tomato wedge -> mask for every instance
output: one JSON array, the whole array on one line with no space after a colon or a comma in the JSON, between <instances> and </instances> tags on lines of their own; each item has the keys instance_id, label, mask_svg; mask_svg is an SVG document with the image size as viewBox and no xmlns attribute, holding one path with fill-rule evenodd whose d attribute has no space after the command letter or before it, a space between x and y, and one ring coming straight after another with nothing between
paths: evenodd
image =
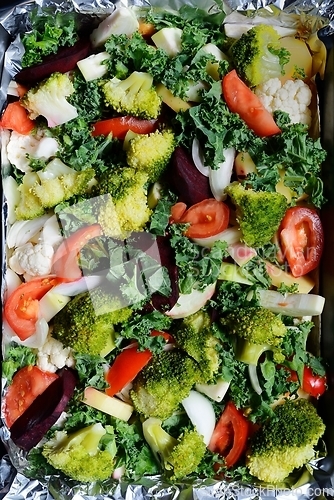
<instances>
[{"instance_id":1,"label":"tomato wedge","mask_svg":"<svg viewBox=\"0 0 334 500\"><path fill-rule=\"evenodd\" d=\"M189 223L190 226L185 233L186 236L190 238L203 238L215 235L221 232L227 228L229 221L229 208L224 202L218 201L213 198L208 198L194 205L187 209L178 221L180 223Z\"/></svg>"},{"instance_id":2,"label":"tomato wedge","mask_svg":"<svg viewBox=\"0 0 334 500\"><path fill-rule=\"evenodd\" d=\"M308 394L313 397L318 398L323 395L327 388L327 379L326 375L322 376L320 375L314 374L311 368L305 365L303 372L303 378L301 386L302 390ZM296 371L288 370L292 372L289 377L289 381L294 382L298 382L298 376ZM287 366L283 368L288 369Z\"/></svg>"},{"instance_id":3,"label":"tomato wedge","mask_svg":"<svg viewBox=\"0 0 334 500\"><path fill-rule=\"evenodd\" d=\"M23 107L19 101L16 101L8 104L2 117L0 122L0 126L6 129L12 130L24 135L28 135L35 127L35 122L28 117L26 109Z\"/></svg>"},{"instance_id":4,"label":"tomato wedge","mask_svg":"<svg viewBox=\"0 0 334 500\"><path fill-rule=\"evenodd\" d=\"M187 205L186 204L182 202L179 202L177 203L171 207L171 214L169 222L172 223L177 222L175 223L179 222L182 217L185 213L187 209Z\"/></svg>"},{"instance_id":5,"label":"tomato wedge","mask_svg":"<svg viewBox=\"0 0 334 500\"><path fill-rule=\"evenodd\" d=\"M279 238L284 256L287 261L293 276L298 277L305 275L314 269L319 265L324 245L324 238L322 224L319 216L316 210L312 208L295 206L287 210L279 229Z\"/></svg>"},{"instance_id":6,"label":"tomato wedge","mask_svg":"<svg viewBox=\"0 0 334 500\"><path fill-rule=\"evenodd\" d=\"M36 278L28 282L22 284L11 293L5 303L4 310L4 315L9 325L16 334L22 341L25 340L33 334L36 328L35 324L38 319L39 307L39 301L47 292L61 281L57 278L51 275L50 277Z\"/></svg>"},{"instance_id":7,"label":"tomato wedge","mask_svg":"<svg viewBox=\"0 0 334 500\"><path fill-rule=\"evenodd\" d=\"M123 116L121 117L117 117L100 121L94 124L92 134L93 136L97 136L102 135L107 136L111 133L113 137L115 137L121 140L125 138L127 132L130 130L138 134L148 134L155 131L158 125L158 119L147 120L143 120L132 116Z\"/></svg>"},{"instance_id":8,"label":"tomato wedge","mask_svg":"<svg viewBox=\"0 0 334 500\"><path fill-rule=\"evenodd\" d=\"M12 382L9 386L4 399L4 412L6 424L10 428L17 418L22 415L35 399L39 395L59 376L56 373L46 372L35 366L27 366L20 369L14 376Z\"/></svg>"},{"instance_id":9,"label":"tomato wedge","mask_svg":"<svg viewBox=\"0 0 334 500\"><path fill-rule=\"evenodd\" d=\"M275 122L270 112L266 110L257 95L253 93L249 87L239 78L235 70L232 70L223 78L222 83L223 96L230 111L239 114L240 118L245 121L248 127L261 137L265 137L280 133L281 131Z\"/></svg>"},{"instance_id":10,"label":"tomato wedge","mask_svg":"<svg viewBox=\"0 0 334 500\"><path fill-rule=\"evenodd\" d=\"M246 419L241 410L236 408L235 404L230 400L226 405L220 418L215 428L208 447L209 450L222 456L225 460L226 467L229 468L236 464L242 456L246 449L248 438L250 434L250 428L249 421Z\"/></svg>"},{"instance_id":11,"label":"tomato wedge","mask_svg":"<svg viewBox=\"0 0 334 500\"><path fill-rule=\"evenodd\" d=\"M119 392L127 385L134 380L134 379L152 358L152 352L148 349L141 351L138 350L138 346L135 341L133 344L123 350L115 359L107 373L106 380L109 386L105 391L107 395L112 396ZM162 336L168 343L173 338L168 333L157 331L152 331L151 336Z\"/></svg>"},{"instance_id":12,"label":"tomato wedge","mask_svg":"<svg viewBox=\"0 0 334 500\"><path fill-rule=\"evenodd\" d=\"M82 274L81 270L78 264L78 255L80 251L85 245L90 240L101 235L102 231L100 224L94 224L90 226L86 226L78 230L63 241L55 252L53 259L52 272L67 281L74 281L81 278Z\"/></svg>"}]
</instances>

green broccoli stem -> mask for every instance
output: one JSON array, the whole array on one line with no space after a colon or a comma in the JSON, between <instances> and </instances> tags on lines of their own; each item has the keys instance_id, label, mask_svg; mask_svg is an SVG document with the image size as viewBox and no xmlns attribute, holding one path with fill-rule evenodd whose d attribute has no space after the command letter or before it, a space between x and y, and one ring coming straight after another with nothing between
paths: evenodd
<instances>
[{"instance_id":1,"label":"green broccoli stem","mask_svg":"<svg viewBox=\"0 0 334 500\"><path fill-rule=\"evenodd\" d=\"M268 350L272 350L271 346L267 344L258 344L252 343L245 339L238 337L236 344L236 350L235 355L237 360L250 365L257 365L258 361L260 357L264 352Z\"/></svg>"}]
</instances>

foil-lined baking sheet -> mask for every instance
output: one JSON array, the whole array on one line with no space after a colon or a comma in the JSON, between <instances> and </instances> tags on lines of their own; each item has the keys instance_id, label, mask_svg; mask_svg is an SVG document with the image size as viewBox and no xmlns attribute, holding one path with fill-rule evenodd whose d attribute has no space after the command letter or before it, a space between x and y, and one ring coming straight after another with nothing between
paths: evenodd
<instances>
[{"instance_id":1,"label":"foil-lined baking sheet","mask_svg":"<svg viewBox=\"0 0 334 500\"><path fill-rule=\"evenodd\" d=\"M0 500L104 500L108 499L119 500L208 500L214 498L225 500L312 500L317 498L334 497L334 459L329 456L312 461L302 476L298 478L292 488L281 489L230 482L198 479L190 483L170 484L163 482L160 476L145 477L134 483L119 482L111 480L90 484L83 484L70 480L66 481L56 475L34 480L29 479L21 473L25 465L25 454L11 443L9 433L5 427L0 427L0 437L7 449L7 453L0 461ZM39 9L50 8L54 11L75 12L79 23L97 21L114 10L116 4L110 0L32 0L19 4L0 15L0 111L6 103L6 91L8 84L19 69L23 48L21 44L19 34L29 30L28 14L36 5ZM318 31L323 39L334 40L334 0L250 0L227 0L224 4L224 9L231 22L240 22L237 18L241 15L250 22L253 16L258 15L274 17L276 21L283 25L296 22L301 18L312 24L313 31ZM165 3L160 0L123 0L125 5L167 7L177 11L184 3L212 11L218 7L214 0L169 0ZM327 72L325 79L332 79L326 99L327 105L323 112L334 114L334 83L333 66ZM333 147L328 153L327 166L334 165ZM334 396L332 393L328 400L329 408L334 405ZM327 129L327 138L332 136L331 148L334 141L334 126L331 134ZM5 232L6 213L3 213L2 231ZM334 335L329 341L334 351ZM329 200L330 207L334 208L334 200ZM332 326L326 325L328 335ZM3 261L2 273L6 268ZM330 448L334 451L334 441ZM334 439L334 425L332 434ZM333 49L331 53L334 59Z\"/></svg>"}]
</instances>

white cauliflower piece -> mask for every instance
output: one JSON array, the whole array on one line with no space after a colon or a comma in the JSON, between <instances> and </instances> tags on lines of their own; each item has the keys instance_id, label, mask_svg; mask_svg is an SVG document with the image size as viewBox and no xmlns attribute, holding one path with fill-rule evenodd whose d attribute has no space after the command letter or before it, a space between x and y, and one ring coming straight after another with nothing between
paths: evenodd
<instances>
[{"instance_id":1,"label":"white cauliflower piece","mask_svg":"<svg viewBox=\"0 0 334 500\"><path fill-rule=\"evenodd\" d=\"M59 148L56 139L44 136L42 132L40 131L33 135L24 135L13 131L11 134L10 139L7 145L7 155L9 162L21 171L26 173L31 171L27 157L28 153L31 157L38 159L43 159L47 160L55 155Z\"/></svg>"},{"instance_id":2,"label":"white cauliflower piece","mask_svg":"<svg viewBox=\"0 0 334 500\"><path fill-rule=\"evenodd\" d=\"M69 367L74 367L75 363L70 346L65 348L61 342L54 338L49 334L43 346L38 350L37 355L37 366L41 369L46 371L55 372L60 369L66 366Z\"/></svg>"},{"instance_id":3,"label":"white cauliflower piece","mask_svg":"<svg viewBox=\"0 0 334 500\"><path fill-rule=\"evenodd\" d=\"M311 122L311 113L309 106L311 102L312 94L309 86L300 79L292 80L287 80L283 85L279 78L272 78L255 88L255 92L266 109L272 113L278 110L283 111L288 113L292 123L301 123L309 126Z\"/></svg>"},{"instance_id":4,"label":"white cauliflower piece","mask_svg":"<svg viewBox=\"0 0 334 500\"><path fill-rule=\"evenodd\" d=\"M44 276L50 274L54 252L54 250L52 246L46 243L39 243L34 245L30 242L27 243L16 248L10 258L8 263L10 268L19 275L28 275L31 277Z\"/></svg>"}]
</instances>

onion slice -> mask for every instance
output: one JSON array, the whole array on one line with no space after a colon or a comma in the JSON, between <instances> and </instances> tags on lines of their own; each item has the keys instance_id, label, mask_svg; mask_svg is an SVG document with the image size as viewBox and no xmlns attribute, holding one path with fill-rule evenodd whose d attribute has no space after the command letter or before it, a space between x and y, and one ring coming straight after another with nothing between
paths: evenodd
<instances>
[{"instance_id":1,"label":"onion slice","mask_svg":"<svg viewBox=\"0 0 334 500\"><path fill-rule=\"evenodd\" d=\"M72 282L68 282L62 283L53 287L52 292L58 294L71 297L90 290L95 288L100 285L104 278L98 275L92 275L90 276L84 276L77 280Z\"/></svg>"},{"instance_id":2,"label":"onion slice","mask_svg":"<svg viewBox=\"0 0 334 500\"><path fill-rule=\"evenodd\" d=\"M255 392L260 395L262 393L262 389L260 385L257 373L257 365L251 364L249 364L248 367L249 376L251 384Z\"/></svg>"},{"instance_id":3,"label":"onion slice","mask_svg":"<svg viewBox=\"0 0 334 500\"><path fill-rule=\"evenodd\" d=\"M216 287L216 282L207 286L204 291L201 291L194 289L188 294L180 294L178 299L176 303L171 310L166 312L165 314L170 317L174 319L179 319L184 318L199 311L213 295Z\"/></svg>"},{"instance_id":4,"label":"onion slice","mask_svg":"<svg viewBox=\"0 0 334 500\"><path fill-rule=\"evenodd\" d=\"M198 171L206 177L209 177L209 167L204 165L204 156L200 146L199 140L196 136L193 140L192 145L192 158L196 167Z\"/></svg>"},{"instance_id":5,"label":"onion slice","mask_svg":"<svg viewBox=\"0 0 334 500\"><path fill-rule=\"evenodd\" d=\"M211 190L214 197L217 201L222 201L226 199L225 188L231 183L231 179L233 171L234 159L235 159L236 151L234 147L230 147L223 150L224 157L224 161L219 163L217 169L209 168L209 181Z\"/></svg>"},{"instance_id":6,"label":"onion slice","mask_svg":"<svg viewBox=\"0 0 334 500\"><path fill-rule=\"evenodd\" d=\"M192 238L192 241L198 245L203 247L210 248L213 246L216 241L221 241L226 242L229 246L239 242L241 233L239 226L234 226L229 228L228 228L221 232L206 238Z\"/></svg>"},{"instance_id":7,"label":"onion slice","mask_svg":"<svg viewBox=\"0 0 334 500\"><path fill-rule=\"evenodd\" d=\"M215 426L215 413L212 404L207 397L197 391L191 390L188 397L182 400L181 402L189 418L197 431L203 438L204 443L205 443L207 447L210 442Z\"/></svg>"},{"instance_id":8,"label":"onion slice","mask_svg":"<svg viewBox=\"0 0 334 500\"><path fill-rule=\"evenodd\" d=\"M322 314L325 302L325 298L319 295L315 294L298 293L288 294L285 295L273 290L259 290L258 295L261 306L270 310L275 313L293 317L314 316L318 316Z\"/></svg>"},{"instance_id":9,"label":"onion slice","mask_svg":"<svg viewBox=\"0 0 334 500\"><path fill-rule=\"evenodd\" d=\"M6 239L6 243L8 248L12 248L20 246L25 244L35 236L42 228L46 222L50 217L50 215L44 215L31 220L18 221L14 222L9 231Z\"/></svg>"}]
</instances>

